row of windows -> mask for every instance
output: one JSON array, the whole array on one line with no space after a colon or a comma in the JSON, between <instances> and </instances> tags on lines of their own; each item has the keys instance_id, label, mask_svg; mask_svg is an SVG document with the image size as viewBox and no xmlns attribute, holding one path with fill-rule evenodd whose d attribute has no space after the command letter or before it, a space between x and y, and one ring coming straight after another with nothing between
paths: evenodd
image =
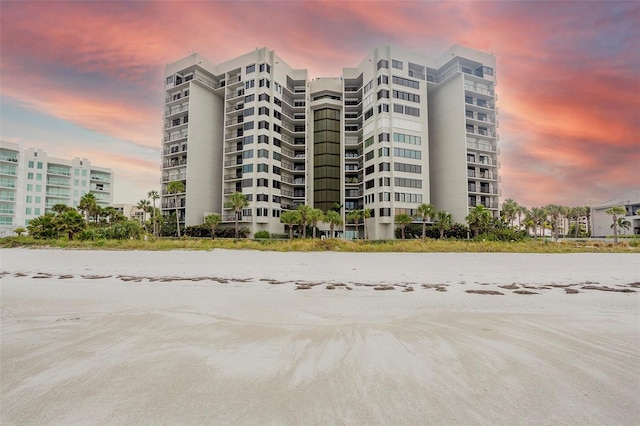
<instances>
[{"instance_id":1,"label":"row of windows","mask_svg":"<svg viewBox=\"0 0 640 426\"><path fill-rule=\"evenodd\" d=\"M395 163L394 161L394 170L396 171L412 173L422 173L422 169L421 165L408 164L404 163Z\"/></svg>"},{"instance_id":2,"label":"row of windows","mask_svg":"<svg viewBox=\"0 0 640 426\"><path fill-rule=\"evenodd\" d=\"M394 156L416 159L421 159L421 151L399 148L394 148Z\"/></svg>"},{"instance_id":3,"label":"row of windows","mask_svg":"<svg viewBox=\"0 0 640 426\"><path fill-rule=\"evenodd\" d=\"M421 188L422 188L422 181L417 179L399 178L395 177L397 178L394 178L394 185L400 187Z\"/></svg>"},{"instance_id":4,"label":"row of windows","mask_svg":"<svg viewBox=\"0 0 640 426\"><path fill-rule=\"evenodd\" d=\"M421 145L421 138L420 136L416 136L398 133L393 133L393 141L398 142L416 145Z\"/></svg>"},{"instance_id":5,"label":"row of windows","mask_svg":"<svg viewBox=\"0 0 640 426\"><path fill-rule=\"evenodd\" d=\"M423 199L423 195L422 194L410 193L406 193L396 192L394 195L395 201L399 202L416 203L422 203Z\"/></svg>"},{"instance_id":6,"label":"row of windows","mask_svg":"<svg viewBox=\"0 0 640 426\"><path fill-rule=\"evenodd\" d=\"M373 80L370 81L370 82L365 85L363 90L363 94L365 94L370 90L372 89L373 85Z\"/></svg>"},{"instance_id":7,"label":"row of windows","mask_svg":"<svg viewBox=\"0 0 640 426\"><path fill-rule=\"evenodd\" d=\"M413 116L418 117L420 116L420 110L421 109L412 107L395 104L394 105L394 112Z\"/></svg>"},{"instance_id":8,"label":"row of windows","mask_svg":"<svg viewBox=\"0 0 640 426\"><path fill-rule=\"evenodd\" d=\"M412 88L419 89L419 82L417 81L412 80L396 76L393 76L392 79L393 83L396 84Z\"/></svg>"},{"instance_id":9,"label":"row of windows","mask_svg":"<svg viewBox=\"0 0 640 426\"><path fill-rule=\"evenodd\" d=\"M410 93L396 90L393 90L393 94L394 98L408 101L418 103L420 102L420 95Z\"/></svg>"},{"instance_id":10,"label":"row of windows","mask_svg":"<svg viewBox=\"0 0 640 426\"><path fill-rule=\"evenodd\" d=\"M41 213L41 209L39 208L35 208L33 209L33 213L35 216L39 216ZM28 215L31 215L32 213L32 208L30 207L26 207L25 213Z\"/></svg>"}]
</instances>

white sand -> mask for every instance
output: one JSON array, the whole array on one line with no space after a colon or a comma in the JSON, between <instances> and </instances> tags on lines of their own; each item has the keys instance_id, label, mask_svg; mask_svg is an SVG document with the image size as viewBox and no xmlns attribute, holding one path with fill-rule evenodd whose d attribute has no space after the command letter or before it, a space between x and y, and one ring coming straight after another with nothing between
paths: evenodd
<instances>
[{"instance_id":1,"label":"white sand","mask_svg":"<svg viewBox=\"0 0 640 426\"><path fill-rule=\"evenodd\" d=\"M640 287L629 293L582 289L584 285L631 290L630 283L640 281L640 258L636 255L596 254L550 255L494 254L416 254L282 253L215 250L211 252L101 252L13 249L0 251L1 293L0 423L4 425L55 424L591 424L638 424L640 417ZM537 295L521 295L497 286L512 283ZM570 284L579 294L566 294L564 288L523 288L523 284L533 287ZM394 290L378 291L364 284L395 284ZM503 295L468 294L466 290L499 290ZM322 283L307 290L295 290L298 283ZM422 287L441 283L446 291ZM334 290L325 289L327 283L339 284Z\"/></svg>"}]
</instances>

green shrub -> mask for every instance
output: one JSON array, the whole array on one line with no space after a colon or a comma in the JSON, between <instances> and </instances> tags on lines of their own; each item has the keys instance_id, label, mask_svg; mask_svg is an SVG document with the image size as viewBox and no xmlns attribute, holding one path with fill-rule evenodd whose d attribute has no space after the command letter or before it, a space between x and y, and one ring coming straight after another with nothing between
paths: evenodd
<instances>
[{"instance_id":1,"label":"green shrub","mask_svg":"<svg viewBox=\"0 0 640 426\"><path fill-rule=\"evenodd\" d=\"M268 239L270 238L270 234L268 231L264 230L263 231L259 231L254 234L254 238L257 239Z\"/></svg>"}]
</instances>

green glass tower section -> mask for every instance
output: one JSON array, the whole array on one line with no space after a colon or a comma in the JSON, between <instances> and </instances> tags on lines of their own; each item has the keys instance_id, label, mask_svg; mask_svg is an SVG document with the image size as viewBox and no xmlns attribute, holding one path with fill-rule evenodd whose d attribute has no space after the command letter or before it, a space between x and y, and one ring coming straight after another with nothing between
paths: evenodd
<instances>
[{"instance_id":1,"label":"green glass tower section","mask_svg":"<svg viewBox=\"0 0 640 426\"><path fill-rule=\"evenodd\" d=\"M314 162L314 207L320 209L325 212L334 207L335 204L340 202L340 190L341 186L340 175L340 111L336 109L326 108L314 110L314 138L313 142Z\"/></svg>"}]
</instances>

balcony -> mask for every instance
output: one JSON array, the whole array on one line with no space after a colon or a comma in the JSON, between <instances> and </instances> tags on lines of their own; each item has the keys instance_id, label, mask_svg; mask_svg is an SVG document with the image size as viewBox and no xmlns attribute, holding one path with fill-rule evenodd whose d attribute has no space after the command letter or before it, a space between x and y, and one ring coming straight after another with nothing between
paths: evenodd
<instances>
[{"instance_id":1,"label":"balcony","mask_svg":"<svg viewBox=\"0 0 640 426\"><path fill-rule=\"evenodd\" d=\"M0 161L5 162L16 163L18 162L17 155L12 155L5 153L1 153L0 156Z\"/></svg>"},{"instance_id":2,"label":"balcony","mask_svg":"<svg viewBox=\"0 0 640 426\"><path fill-rule=\"evenodd\" d=\"M71 182L62 180L54 179L47 179L47 185L49 186L53 186L70 187L70 183Z\"/></svg>"},{"instance_id":3,"label":"balcony","mask_svg":"<svg viewBox=\"0 0 640 426\"><path fill-rule=\"evenodd\" d=\"M481 142L467 140L467 147L471 149L482 151L491 152L496 152L496 147L489 143L485 143Z\"/></svg>"},{"instance_id":4,"label":"balcony","mask_svg":"<svg viewBox=\"0 0 640 426\"><path fill-rule=\"evenodd\" d=\"M225 100L229 100L240 97L245 95L245 90L243 89L241 89L234 92L227 94L225 98L227 99Z\"/></svg>"},{"instance_id":5,"label":"balcony","mask_svg":"<svg viewBox=\"0 0 640 426\"><path fill-rule=\"evenodd\" d=\"M90 176L90 180L92 181L111 182L110 175L99 175L91 174Z\"/></svg>"},{"instance_id":6,"label":"balcony","mask_svg":"<svg viewBox=\"0 0 640 426\"><path fill-rule=\"evenodd\" d=\"M180 105L165 109L165 117L169 117L169 116L183 112L187 111L189 110L188 105Z\"/></svg>"},{"instance_id":7,"label":"balcony","mask_svg":"<svg viewBox=\"0 0 640 426\"><path fill-rule=\"evenodd\" d=\"M187 151L188 146L185 142L185 144L173 146L163 150L163 155L167 155L179 153Z\"/></svg>"},{"instance_id":8,"label":"balcony","mask_svg":"<svg viewBox=\"0 0 640 426\"><path fill-rule=\"evenodd\" d=\"M17 172L16 168L8 167L0 167L0 174L8 175L13 176L17 176Z\"/></svg>"},{"instance_id":9,"label":"balcony","mask_svg":"<svg viewBox=\"0 0 640 426\"><path fill-rule=\"evenodd\" d=\"M242 158L238 159L228 160L224 162L224 167L227 167L241 165L243 164L243 159Z\"/></svg>"},{"instance_id":10,"label":"balcony","mask_svg":"<svg viewBox=\"0 0 640 426\"><path fill-rule=\"evenodd\" d=\"M477 128L473 126L467 126L466 131L469 134L479 135L484 136L495 137L496 135L495 131L488 129Z\"/></svg>"},{"instance_id":11,"label":"balcony","mask_svg":"<svg viewBox=\"0 0 640 426\"><path fill-rule=\"evenodd\" d=\"M180 181L185 180L186 180L186 173L181 173L177 174L165 175L162 178L162 182Z\"/></svg>"},{"instance_id":12,"label":"balcony","mask_svg":"<svg viewBox=\"0 0 640 426\"><path fill-rule=\"evenodd\" d=\"M15 180L4 179L0 179L0 187L5 188L15 189L16 187L16 185Z\"/></svg>"},{"instance_id":13,"label":"balcony","mask_svg":"<svg viewBox=\"0 0 640 426\"><path fill-rule=\"evenodd\" d=\"M164 137L164 142L178 141L182 139L186 139L188 136L188 132L186 131L182 131L182 132Z\"/></svg>"},{"instance_id":14,"label":"balcony","mask_svg":"<svg viewBox=\"0 0 640 426\"><path fill-rule=\"evenodd\" d=\"M1 208L0 206L0 214L10 215L14 215L15 214L15 210L11 208Z\"/></svg>"},{"instance_id":15,"label":"balcony","mask_svg":"<svg viewBox=\"0 0 640 426\"><path fill-rule=\"evenodd\" d=\"M243 178L242 173L235 173L237 174L232 174L224 175L223 178L226 181L241 179Z\"/></svg>"},{"instance_id":16,"label":"balcony","mask_svg":"<svg viewBox=\"0 0 640 426\"><path fill-rule=\"evenodd\" d=\"M473 84L469 82L465 82L465 83L464 87L466 91L468 91L485 95L493 97L496 93L485 86L477 84Z\"/></svg>"},{"instance_id":17,"label":"balcony","mask_svg":"<svg viewBox=\"0 0 640 426\"><path fill-rule=\"evenodd\" d=\"M492 110L496 109L494 104L481 99L473 98L465 98L465 103L468 105L473 105L479 107L488 109Z\"/></svg>"},{"instance_id":18,"label":"balcony","mask_svg":"<svg viewBox=\"0 0 640 426\"><path fill-rule=\"evenodd\" d=\"M47 169L47 173L49 174L67 176L71 176L71 172L70 169L66 168L48 167ZM1 168L0 171L1 173Z\"/></svg>"},{"instance_id":19,"label":"balcony","mask_svg":"<svg viewBox=\"0 0 640 426\"><path fill-rule=\"evenodd\" d=\"M163 163L163 168L168 168L186 165L187 163L187 159L188 158L184 157L179 159L177 158L172 159Z\"/></svg>"}]
</instances>

